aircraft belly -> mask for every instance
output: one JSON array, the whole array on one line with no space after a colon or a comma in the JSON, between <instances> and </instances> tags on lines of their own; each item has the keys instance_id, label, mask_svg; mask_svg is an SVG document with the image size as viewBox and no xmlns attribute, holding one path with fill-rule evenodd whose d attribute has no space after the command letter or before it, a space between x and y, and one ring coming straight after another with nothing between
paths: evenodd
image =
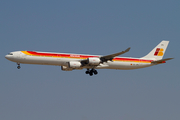
<instances>
[{"instance_id":1,"label":"aircraft belly","mask_svg":"<svg viewBox=\"0 0 180 120\"><path fill-rule=\"evenodd\" d=\"M54 57L41 57L31 56L27 56L23 59L19 60L20 63L28 64L32 64L47 65L56 65L60 66L65 64L66 61L67 63L67 61L62 59L58 59Z\"/></svg>"}]
</instances>

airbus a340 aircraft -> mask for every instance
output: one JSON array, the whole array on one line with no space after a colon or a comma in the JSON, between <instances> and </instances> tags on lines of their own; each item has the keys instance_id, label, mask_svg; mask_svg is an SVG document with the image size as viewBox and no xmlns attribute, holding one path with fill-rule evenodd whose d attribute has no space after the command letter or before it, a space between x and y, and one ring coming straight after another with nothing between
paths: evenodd
<instances>
[{"instance_id":1,"label":"airbus a340 aircraft","mask_svg":"<svg viewBox=\"0 0 180 120\"><path fill-rule=\"evenodd\" d=\"M18 51L12 52L5 56L5 58L13 62L16 62L18 66L16 67L20 70L20 64L31 64L48 65L52 65L61 66L62 71L71 71L76 69L80 70L82 69L86 69L88 70L84 73L91 75L90 76L98 74L97 70L95 69L113 69L126 70L143 68L148 67L159 64L165 63L165 61L173 59L174 58L170 58L162 59L168 45L169 41L163 41L157 45L150 53L143 57L139 58L120 57L116 57L123 54L129 51L131 49L129 48L128 48L124 51L113 54L103 56L99 55L89 55L79 54L59 53L42 52L32 51Z\"/></svg>"}]
</instances>

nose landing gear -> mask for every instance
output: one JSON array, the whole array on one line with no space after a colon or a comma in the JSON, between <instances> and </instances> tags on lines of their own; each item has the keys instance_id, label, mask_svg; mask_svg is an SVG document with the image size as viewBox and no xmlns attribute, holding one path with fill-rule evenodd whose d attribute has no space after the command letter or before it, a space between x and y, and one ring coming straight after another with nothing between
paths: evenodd
<instances>
[{"instance_id":1,"label":"nose landing gear","mask_svg":"<svg viewBox=\"0 0 180 120\"><path fill-rule=\"evenodd\" d=\"M93 74L96 75L98 74L97 70L93 69L89 70L88 68L87 71L85 73L90 75L91 77Z\"/></svg>"},{"instance_id":2,"label":"nose landing gear","mask_svg":"<svg viewBox=\"0 0 180 120\"><path fill-rule=\"evenodd\" d=\"M16 64L18 65L17 68L20 69L21 68L19 63Z\"/></svg>"}]
</instances>

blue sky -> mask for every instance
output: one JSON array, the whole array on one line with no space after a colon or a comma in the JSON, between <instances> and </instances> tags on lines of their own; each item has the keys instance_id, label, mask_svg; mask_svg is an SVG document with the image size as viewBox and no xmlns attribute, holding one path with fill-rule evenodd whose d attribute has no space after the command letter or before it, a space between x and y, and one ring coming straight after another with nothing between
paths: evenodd
<instances>
[{"instance_id":1,"label":"blue sky","mask_svg":"<svg viewBox=\"0 0 180 120\"><path fill-rule=\"evenodd\" d=\"M0 119L5 120L18 120L22 119L31 120L55 120L59 119L64 120L155 120L175 120L180 119L180 79L180 67L179 63L180 59L179 55L180 49L180 15L180 1L176 0L156 0L146 1L142 0L110 1L106 0L102 1L93 0L89 1L78 0L74 1L36 0L28 1L20 0L14 1L2 0L0 3L0 13L1 19L0 26L0 33L1 49L0 54L1 58L0 93ZM126 57L142 57L152 50L161 40L169 40L170 42L164 58L172 57L176 58L165 64L142 69L125 71L121 70L98 70L99 75L91 77L85 74L85 70L78 70L70 72L61 71L60 67L56 66L26 65L21 65L22 69L18 70L16 64L5 59L4 56L11 51L24 50L30 50L54 52L106 55L124 50L131 46L131 51L121 56Z\"/></svg>"}]
</instances>

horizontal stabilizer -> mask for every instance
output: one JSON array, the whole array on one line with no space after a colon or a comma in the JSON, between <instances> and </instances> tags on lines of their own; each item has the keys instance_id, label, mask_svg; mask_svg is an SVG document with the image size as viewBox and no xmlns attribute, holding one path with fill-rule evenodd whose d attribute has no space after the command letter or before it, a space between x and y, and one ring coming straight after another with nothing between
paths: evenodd
<instances>
[{"instance_id":1,"label":"horizontal stabilizer","mask_svg":"<svg viewBox=\"0 0 180 120\"><path fill-rule=\"evenodd\" d=\"M157 64L165 63L165 61L170 60L175 58L167 58L165 59L154 61L150 62L152 63Z\"/></svg>"}]
</instances>

